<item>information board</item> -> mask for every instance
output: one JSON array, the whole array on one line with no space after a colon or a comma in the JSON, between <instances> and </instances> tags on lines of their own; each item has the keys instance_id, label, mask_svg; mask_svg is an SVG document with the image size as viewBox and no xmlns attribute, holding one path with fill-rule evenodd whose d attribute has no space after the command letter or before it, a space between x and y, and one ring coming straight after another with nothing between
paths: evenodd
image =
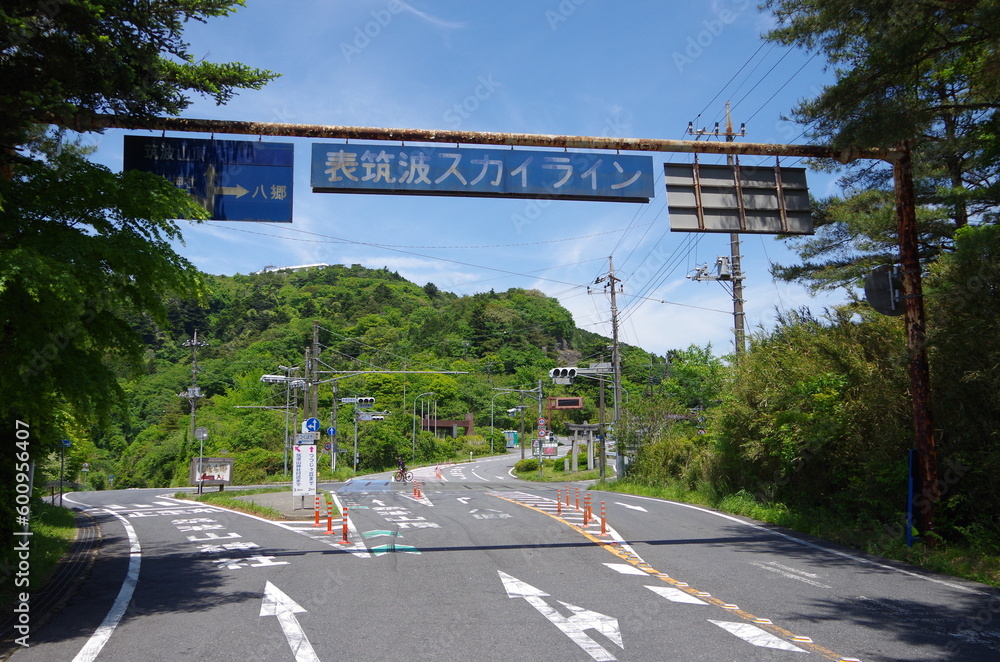
<instances>
[{"instance_id":1,"label":"information board","mask_svg":"<svg viewBox=\"0 0 1000 662\"><path fill-rule=\"evenodd\" d=\"M293 496L311 496L316 494L317 484L317 446L313 444L294 444L293 449L293 476L292 483Z\"/></svg>"}]
</instances>

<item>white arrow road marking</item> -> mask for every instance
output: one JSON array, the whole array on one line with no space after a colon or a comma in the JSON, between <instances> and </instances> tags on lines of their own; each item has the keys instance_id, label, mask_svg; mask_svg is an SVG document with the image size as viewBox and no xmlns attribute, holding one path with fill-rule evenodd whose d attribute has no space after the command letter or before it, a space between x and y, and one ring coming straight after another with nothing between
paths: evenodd
<instances>
[{"instance_id":1,"label":"white arrow road marking","mask_svg":"<svg viewBox=\"0 0 1000 662\"><path fill-rule=\"evenodd\" d=\"M295 614L307 612L286 594L267 580L259 617L270 616L276 616L294 656L296 662L319 662L319 659L298 622Z\"/></svg>"},{"instance_id":2,"label":"white arrow road marking","mask_svg":"<svg viewBox=\"0 0 1000 662\"><path fill-rule=\"evenodd\" d=\"M551 595L522 581L517 579L506 573L498 571L509 598L523 598L531 596L545 597Z\"/></svg>"},{"instance_id":3,"label":"white arrow road marking","mask_svg":"<svg viewBox=\"0 0 1000 662\"><path fill-rule=\"evenodd\" d=\"M806 653L807 651L777 637L755 626L745 623L718 621L709 619L710 622L722 628L755 646L789 651Z\"/></svg>"},{"instance_id":4,"label":"white arrow road marking","mask_svg":"<svg viewBox=\"0 0 1000 662\"><path fill-rule=\"evenodd\" d=\"M707 603L696 597L677 588L662 586L654 586L648 585L645 587L673 602L701 605L708 606Z\"/></svg>"},{"instance_id":5,"label":"white arrow road marking","mask_svg":"<svg viewBox=\"0 0 1000 662\"><path fill-rule=\"evenodd\" d=\"M572 612L572 616L567 617L543 600L550 595L499 570L498 572L510 598L523 598L593 658L599 662L614 661L615 657L584 632L588 630L595 630L614 642L620 648L624 649L618 619L571 604L557 601Z\"/></svg>"},{"instance_id":6,"label":"white arrow road marking","mask_svg":"<svg viewBox=\"0 0 1000 662\"><path fill-rule=\"evenodd\" d=\"M630 509L642 512L648 512L644 507L638 506L620 502L613 502L616 504L624 507Z\"/></svg>"},{"instance_id":7,"label":"white arrow road marking","mask_svg":"<svg viewBox=\"0 0 1000 662\"><path fill-rule=\"evenodd\" d=\"M471 499L471 497L461 497L457 499L457 500L465 505L469 505L468 504Z\"/></svg>"}]
</instances>

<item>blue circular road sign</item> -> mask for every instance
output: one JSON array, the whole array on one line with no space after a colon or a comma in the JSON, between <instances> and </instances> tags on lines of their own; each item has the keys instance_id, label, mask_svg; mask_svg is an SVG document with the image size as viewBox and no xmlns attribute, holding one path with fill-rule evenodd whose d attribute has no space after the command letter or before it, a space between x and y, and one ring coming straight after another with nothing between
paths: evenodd
<instances>
[{"instance_id":1,"label":"blue circular road sign","mask_svg":"<svg viewBox=\"0 0 1000 662\"><path fill-rule=\"evenodd\" d=\"M320 422L318 418L312 417L305 421L305 426L307 431L312 432L319 431L320 427Z\"/></svg>"}]
</instances>

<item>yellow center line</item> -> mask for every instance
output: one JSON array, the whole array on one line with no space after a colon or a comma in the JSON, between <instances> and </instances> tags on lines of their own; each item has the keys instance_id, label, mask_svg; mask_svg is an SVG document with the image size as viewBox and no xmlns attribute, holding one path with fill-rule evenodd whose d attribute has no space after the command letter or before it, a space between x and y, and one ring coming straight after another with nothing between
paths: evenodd
<instances>
[{"instance_id":1,"label":"yellow center line","mask_svg":"<svg viewBox=\"0 0 1000 662\"><path fill-rule=\"evenodd\" d=\"M582 528L558 516L540 508L494 493L489 493L495 497L525 507L550 517L566 525L619 558L672 586L712 605L723 609L729 614L735 615L780 638L835 662L858 662L852 658L844 658L833 651L812 642L809 638L796 635L789 631L773 623L770 619L760 618L734 605L712 596L653 568L649 564L634 557L614 543L603 540L588 532Z\"/></svg>"}]
</instances>

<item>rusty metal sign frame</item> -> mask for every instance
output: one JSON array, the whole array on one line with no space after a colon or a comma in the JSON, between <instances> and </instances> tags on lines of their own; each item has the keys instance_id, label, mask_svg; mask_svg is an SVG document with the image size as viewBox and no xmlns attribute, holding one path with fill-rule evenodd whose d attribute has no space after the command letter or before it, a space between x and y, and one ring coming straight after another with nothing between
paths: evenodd
<instances>
[{"instance_id":1,"label":"rusty metal sign frame","mask_svg":"<svg viewBox=\"0 0 1000 662\"><path fill-rule=\"evenodd\" d=\"M570 149L589 149L706 154L776 156L835 159L845 164L858 159L873 159L888 162L893 168L898 236L905 308L904 315L909 355L910 388L919 472L922 485L920 523L924 534L934 532L934 504L940 497L935 443L930 408L930 383L920 266L918 250L911 151L906 142L895 149L853 148L839 150L828 146L729 142L706 142L673 140L440 130L430 130L273 123L164 117L137 118L113 115L81 115L50 122L77 131L100 131L108 128L311 138L521 146L534 146ZM930 545L934 536L924 536Z\"/></svg>"}]
</instances>

